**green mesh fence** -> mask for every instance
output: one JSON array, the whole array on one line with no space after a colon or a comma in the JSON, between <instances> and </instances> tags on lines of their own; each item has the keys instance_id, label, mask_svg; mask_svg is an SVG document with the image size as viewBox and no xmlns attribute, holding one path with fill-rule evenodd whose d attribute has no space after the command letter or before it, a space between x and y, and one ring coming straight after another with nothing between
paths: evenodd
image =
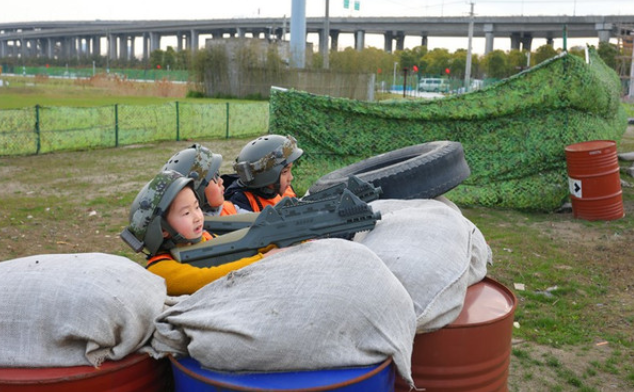
<instances>
[{"instance_id":1,"label":"green mesh fence","mask_svg":"<svg viewBox=\"0 0 634 392\"><path fill-rule=\"evenodd\" d=\"M62 151L109 147L166 140L213 138L243 138L259 136L268 132L268 102L250 103L232 103L198 104L174 102L169 104L144 106L128 105L120 105L84 108L72 107L39 107L22 109L0 110L0 156L25 155Z\"/></svg>"},{"instance_id":2,"label":"green mesh fence","mask_svg":"<svg viewBox=\"0 0 634 392\"><path fill-rule=\"evenodd\" d=\"M187 82L189 78L189 72L185 70L147 69L117 68L88 67L80 68L76 67L44 66L8 66L5 64L2 68L2 72L12 74L28 76L39 75L46 75L51 77L66 78L89 78L96 75L103 74L111 74L133 80L144 80L153 81L166 79L172 81Z\"/></svg>"},{"instance_id":3,"label":"green mesh fence","mask_svg":"<svg viewBox=\"0 0 634 392\"><path fill-rule=\"evenodd\" d=\"M551 211L559 207L568 196L568 187L564 147L570 144L587 140L606 139L619 141L627 126L627 119L619 98L620 86L618 76L601 61L595 51L590 51L590 65L579 57L564 54L484 89L439 100L380 103L365 102L307 94L302 92L272 90L270 105L271 116L269 133L295 135L305 153L295 173L299 189L305 189L323 174L364 158L411 145L437 140L461 141L472 175L447 195L459 205L477 205L525 210Z\"/></svg>"}]
</instances>

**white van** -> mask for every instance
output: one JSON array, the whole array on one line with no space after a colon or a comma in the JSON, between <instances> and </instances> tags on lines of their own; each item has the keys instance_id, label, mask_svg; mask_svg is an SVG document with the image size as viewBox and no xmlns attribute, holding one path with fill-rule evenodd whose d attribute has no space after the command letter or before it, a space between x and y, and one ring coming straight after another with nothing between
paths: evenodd
<instances>
[{"instance_id":1,"label":"white van","mask_svg":"<svg viewBox=\"0 0 634 392\"><path fill-rule=\"evenodd\" d=\"M445 92L449 91L449 85L448 80L439 78L424 78L419 80L418 91L423 92Z\"/></svg>"}]
</instances>

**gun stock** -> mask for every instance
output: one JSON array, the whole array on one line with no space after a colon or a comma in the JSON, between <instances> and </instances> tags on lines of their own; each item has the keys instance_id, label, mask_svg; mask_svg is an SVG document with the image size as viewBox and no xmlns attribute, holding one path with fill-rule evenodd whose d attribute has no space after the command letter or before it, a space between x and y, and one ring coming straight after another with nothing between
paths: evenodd
<instances>
[{"instance_id":1,"label":"gun stock","mask_svg":"<svg viewBox=\"0 0 634 392\"><path fill-rule=\"evenodd\" d=\"M357 197L349 189L344 189L340 198L328 198L311 202L301 202L294 198L285 198L275 206L267 206L258 216L250 227L237 230L217 237L205 242L190 246L172 249L172 255L176 260L200 267L216 266L257 254L259 249L272 245L279 247L286 247L311 239L334 237L347 237L359 232L373 229L377 220L381 219L379 212L373 212L371 207Z\"/></svg>"}]
</instances>

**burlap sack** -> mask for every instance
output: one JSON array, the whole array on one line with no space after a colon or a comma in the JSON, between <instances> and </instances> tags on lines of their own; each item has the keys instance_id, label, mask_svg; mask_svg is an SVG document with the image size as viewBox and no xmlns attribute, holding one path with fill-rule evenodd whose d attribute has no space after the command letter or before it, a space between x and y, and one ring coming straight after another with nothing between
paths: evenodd
<instances>
[{"instance_id":1,"label":"burlap sack","mask_svg":"<svg viewBox=\"0 0 634 392\"><path fill-rule=\"evenodd\" d=\"M461 311L468 286L482 280L486 274L488 263L492 261L491 250L479 229L461 214L459 210L446 203L430 199L396 200L387 199L371 202L373 209L381 212L382 218L371 232L356 236L355 240L365 245L377 254L400 281L412 297L417 319L417 333L428 332L439 329L455 320Z\"/></svg>"},{"instance_id":2,"label":"burlap sack","mask_svg":"<svg viewBox=\"0 0 634 392\"><path fill-rule=\"evenodd\" d=\"M410 360L415 328L414 308L410 297L401 284L374 253L361 244L338 239L324 239L298 245L244 268L206 286L159 316L156 321L156 331L152 344L157 351L191 356L208 368L232 371L263 371L306 370L375 364L392 357L402 377L411 384Z\"/></svg>"},{"instance_id":3,"label":"burlap sack","mask_svg":"<svg viewBox=\"0 0 634 392\"><path fill-rule=\"evenodd\" d=\"M56 367L90 365L98 366L105 360L119 360L147 345L154 330L153 319L163 311L166 292L165 281L125 257L96 253L79 254L50 254L33 256L0 262L0 353L0 367Z\"/></svg>"}]
</instances>

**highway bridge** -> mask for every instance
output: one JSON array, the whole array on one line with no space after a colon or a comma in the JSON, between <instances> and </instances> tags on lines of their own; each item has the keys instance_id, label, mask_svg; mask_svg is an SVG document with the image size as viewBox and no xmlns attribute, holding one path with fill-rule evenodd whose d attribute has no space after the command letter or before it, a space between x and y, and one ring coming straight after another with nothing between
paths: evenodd
<instances>
[{"instance_id":1,"label":"highway bridge","mask_svg":"<svg viewBox=\"0 0 634 392\"><path fill-rule=\"evenodd\" d=\"M254 18L197 20L73 21L0 23L0 57L14 57L79 58L105 54L110 59L129 59L136 56L147 59L152 51L161 48L161 37L176 37L176 50L199 50L202 38L253 37L271 40L286 40L291 21L283 18ZM485 53L493 51L495 38L510 39L512 49L523 49L530 50L533 38L543 38L549 44L566 34L567 38L598 38L599 42L607 42L616 35L630 34L634 21L634 15L609 16L525 16L495 17L479 16L473 17L473 37L485 37ZM318 33L320 51L337 50L340 34L351 34L354 38L354 47L359 50L365 47L366 34L383 35L384 51L403 50L405 37L420 37L420 45L426 45L431 37L467 37L471 17L337 17L333 18L315 17L306 18L306 34Z\"/></svg>"}]
</instances>

